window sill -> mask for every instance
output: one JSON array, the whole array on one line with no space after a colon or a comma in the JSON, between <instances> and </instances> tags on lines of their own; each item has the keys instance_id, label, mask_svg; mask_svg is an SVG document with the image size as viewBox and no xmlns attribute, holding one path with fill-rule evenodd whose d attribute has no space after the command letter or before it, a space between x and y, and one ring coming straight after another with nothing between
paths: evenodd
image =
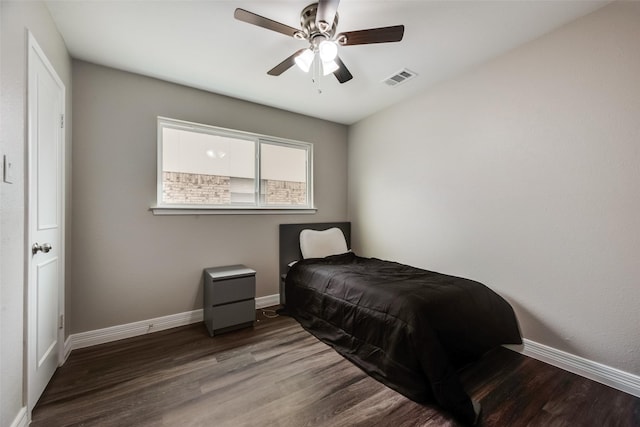
<instances>
[{"instance_id":1,"label":"window sill","mask_svg":"<svg viewBox=\"0 0 640 427\"><path fill-rule=\"evenodd\" d=\"M210 208L190 207L164 207L152 206L148 209L155 215L240 215L287 214L291 215L296 214L315 214L318 208L220 208L214 209Z\"/></svg>"}]
</instances>

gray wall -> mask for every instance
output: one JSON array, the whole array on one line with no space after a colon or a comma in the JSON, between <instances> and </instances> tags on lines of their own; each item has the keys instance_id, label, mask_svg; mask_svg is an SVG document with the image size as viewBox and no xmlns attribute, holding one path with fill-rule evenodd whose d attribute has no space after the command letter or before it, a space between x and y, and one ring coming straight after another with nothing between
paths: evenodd
<instances>
[{"instance_id":1,"label":"gray wall","mask_svg":"<svg viewBox=\"0 0 640 427\"><path fill-rule=\"evenodd\" d=\"M0 183L0 337L0 426L8 426L13 422L26 402L23 398L23 365L25 274L26 253L25 238L26 145L27 141L26 127L27 63L27 28L32 32L66 87L67 124L71 124L71 61L62 38L54 25L48 10L41 2L17 2L1 0L0 5L1 15L1 59L0 154L8 155L15 168L15 180L13 184ZM71 130L69 125L66 132L66 148L69 158L71 151ZM70 201L70 192L67 182L67 193Z\"/></svg>"},{"instance_id":2,"label":"gray wall","mask_svg":"<svg viewBox=\"0 0 640 427\"><path fill-rule=\"evenodd\" d=\"M392 108L372 116L349 129L349 215L354 224L355 250L485 282L514 304L525 338L635 374L640 374L640 283L640 190L640 2L617 2Z\"/></svg>"},{"instance_id":3,"label":"gray wall","mask_svg":"<svg viewBox=\"0 0 640 427\"><path fill-rule=\"evenodd\" d=\"M257 271L257 297L278 293L278 223L344 220L347 215L347 127L340 125L181 86L84 62L74 61L73 242L70 301L71 334L202 308L201 274L204 267L243 263ZM212 215L154 216L149 210L156 197L156 116L167 117L314 143L315 202L319 211L314 215Z\"/></svg>"}]
</instances>

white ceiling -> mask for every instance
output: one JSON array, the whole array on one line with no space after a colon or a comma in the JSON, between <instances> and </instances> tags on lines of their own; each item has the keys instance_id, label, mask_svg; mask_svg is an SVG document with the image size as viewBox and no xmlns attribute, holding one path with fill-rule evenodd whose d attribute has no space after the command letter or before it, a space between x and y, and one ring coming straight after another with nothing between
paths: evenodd
<instances>
[{"instance_id":1,"label":"white ceiling","mask_svg":"<svg viewBox=\"0 0 640 427\"><path fill-rule=\"evenodd\" d=\"M297 28L301 11L312 0L208 1L166 0L162 1L140 0L136 1L54 0L47 4L72 57L91 62L340 123L351 124L371 114L552 30L605 5L610 0L485 0L463 1L441 0L344 0L340 1L338 32L405 24L405 34L402 42L340 47L339 55L355 78L344 84L339 84L334 76L321 77L317 83L311 82L311 76L293 67L277 78L265 73L297 50L306 46L306 42L236 20L233 16L235 8L239 7ZM416 72L419 77L392 88L381 82L404 67Z\"/></svg>"}]
</instances>

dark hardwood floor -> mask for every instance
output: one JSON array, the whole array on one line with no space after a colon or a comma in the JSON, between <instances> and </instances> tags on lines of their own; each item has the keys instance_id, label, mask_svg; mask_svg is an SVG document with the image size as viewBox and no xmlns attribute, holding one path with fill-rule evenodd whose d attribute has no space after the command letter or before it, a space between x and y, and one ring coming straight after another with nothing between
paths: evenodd
<instances>
[{"instance_id":1,"label":"dark hardwood floor","mask_svg":"<svg viewBox=\"0 0 640 427\"><path fill-rule=\"evenodd\" d=\"M372 379L304 330L289 317L265 318L259 310L257 326L210 338L201 323L75 351L56 373L33 411L31 427L48 426L293 426L457 426L454 420L433 406L416 404ZM483 404L480 426L640 426L640 399L500 347L462 372L461 378L470 395Z\"/></svg>"}]
</instances>

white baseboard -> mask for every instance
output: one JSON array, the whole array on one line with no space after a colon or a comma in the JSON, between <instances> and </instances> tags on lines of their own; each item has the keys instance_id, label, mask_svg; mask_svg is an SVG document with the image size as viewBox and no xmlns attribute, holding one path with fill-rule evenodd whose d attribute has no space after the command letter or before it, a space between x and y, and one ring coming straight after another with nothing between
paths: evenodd
<instances>
[{"instance_id":1,"label":"white baseboard","mask_svg":"<svg viewBox=\"0 0 640 427\"><path fill-rule=\"evenodd\" d=\"M29 425L30 421L29 422L28 412L26 407L22 407L11 424L10 427L26 427Z\"/></svg>"},{"instance_id":2,"label":"white baseboard","mask_svg":"<svg viewBox=\"0 0 640 427\"><path fill-rule=\"evenodd\" d=\"M133 337L203 321L203 310L199 309L193 311L164 316L146 320L90 331L70 335L65 342L65 355L67 356L73 350ZM256 309L277 305L279 304L279 294L255 298Z\"/></svg>"},{"instance_id":3,"label":"white baseboard","mask_svg":"<svg viewBox=\"0 0 640 427\"><path fill-rule=\"evenodd\" d=\"M106 328L74 334L69 336L71 350L88 347L96 345L133 337L203 321L203 309L193 311L164 316Z\"/></svg>"},{"instance_id":4,"label":"white baseboard","mask_svg":"<svg viewBox=\"0 0 640 427\"><path fill-rule=\"evenodd\" d=\"M267 307L275 306L280 304L280 298L279 294L272 294L274 295L270 295L262 297L256 298L256 309L259 309Z\"/></svg>"},{"instance_id":5,"label":"white baseboard","mask_svg":"<svg viewBox=\"0 0 640 427\"><path fill-rule=\"evenodd\" d=\"M640 398L640 376L636 375L605 365L532 341L523 338L523 346L504 346L525 355L581 376L606 385Z\"/></svg>"},{"instance_id":6,"label":"white baseboard","mask_svg":"<svg viewBox=\"0 0 640 427\"><path fill-rule=\"evenodd\" d=\"M64 343L63 356L62 365L67 360L72 350L72 343L71 336L72 335L68 336Z\"/></svg>"},{"instance_id":7,"label":"white baseboard","mask_svg":"<svg viewBox=\"0 0 640 427\"><path fill-rule=\"evenodd\" d=\"M523 346L504 346L512 350L562 369L604 384L637 397L640 397L640 376L635 375L529 340L523 339ZM110 342L203 321L203 309L156 318L107 328L70 335L65 342L65 355L67 356L72 350ZM255 298L256 309L279 305L279 294ZM13 426L22 426L14 422Z\"/></svg>"}]
</instances>

